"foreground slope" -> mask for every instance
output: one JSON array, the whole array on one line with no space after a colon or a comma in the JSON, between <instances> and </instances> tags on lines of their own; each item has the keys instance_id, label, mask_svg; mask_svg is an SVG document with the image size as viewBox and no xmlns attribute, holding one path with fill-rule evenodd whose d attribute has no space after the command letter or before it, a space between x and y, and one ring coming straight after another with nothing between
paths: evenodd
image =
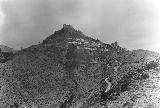
<instances>
[{"instance_id":1,"label":"foreground slope","mask_svg":"<svg viewBox=\"0 0 160 108\"><path fill-rule=\"evenodd\" d=\"M85 35L81 32L76 30L70 25L64 25L63 28L47 38L41 43L22 50L17 53L13 58L0 66L1 71L1 95L0 104L2 108L5 108L15 106L23 106L35 108L74 108L72 107L81 108L99 108L103 107L116 108L139 108L143 107L146 108L150 106L154 108L159 108L159 95L157 94L159 91L159 71L159 62L160 58L159 54L150 51L140 50L130 51L126 49L119 46L117 42L110 44L106 44L96 39L91 38Z\"/></svg>"}]
</instances>

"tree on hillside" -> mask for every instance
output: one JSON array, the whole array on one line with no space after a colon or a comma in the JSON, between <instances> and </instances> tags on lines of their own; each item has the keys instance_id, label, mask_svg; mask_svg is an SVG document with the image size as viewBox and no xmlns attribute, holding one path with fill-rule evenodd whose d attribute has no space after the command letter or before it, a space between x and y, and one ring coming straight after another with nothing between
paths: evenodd
<instances>
[{"instance_id":1,"label":"tree on hillside","mask_svg":"<svg viewBox=\"0 0 160 108\"><path fill-rule=\"evenodd\" d=\"M111 43L111 46L117 48L119 46L117 41L113 42L115 43Z\"/></svg>"}]
</instances>

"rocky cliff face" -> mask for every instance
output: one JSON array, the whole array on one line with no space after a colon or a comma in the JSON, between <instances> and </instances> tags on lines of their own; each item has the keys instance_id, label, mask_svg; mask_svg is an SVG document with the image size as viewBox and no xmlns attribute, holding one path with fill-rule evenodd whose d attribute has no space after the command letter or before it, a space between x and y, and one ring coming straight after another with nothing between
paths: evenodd
<instances>
[{"instance_id":1,"label":"rocky cliff face","mask_svg":"<svg viewBox=\"0 0 160 108\"><path fill-rule=\"evenodd\" d=\"M148 87L154 88L155 82L159 80L158 78L153 78L158 75L159 69L159 54L152 52L142 50L130 51L126 49L119 46L117 42L111 44L106 44L96 39L91 38L85 35L81 32L75 29L70 25L63 25L63 28L47 38L39 45L34 45L28 48L22 50L17 53L12 60L9 61L0 66L1 72L1 79L2 85L1 94L2 96L0 102L1 107L4 108L18 104L19 106L23 106L35 108L94 108L108 107L111 108L122 108L126 107L130 108L134 107L139 108L142 106L148 107L150 105L160 105L152 101L148 100L147 92L150 92L154 101L159 99L155 97L155 91L153 94ZM151 101L147 104L139 103L141 101ZM159 85L155 88L158 90Z\"/></svg>"}]
</instances>

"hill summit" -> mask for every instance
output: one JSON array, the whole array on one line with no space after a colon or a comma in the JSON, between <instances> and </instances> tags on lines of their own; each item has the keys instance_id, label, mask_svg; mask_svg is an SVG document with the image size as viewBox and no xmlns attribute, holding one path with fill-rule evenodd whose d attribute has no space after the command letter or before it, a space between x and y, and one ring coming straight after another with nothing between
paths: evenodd
<instances>
[{"instance_id":1,"label":"hill summit","mask_svg":"<svg viewBox=\"0 0 160 108\"><path fill-rule=\"evenodd\" d=\"M62 42L71 40L82 39L88 41L96 41L96 40L83 34L82 32L73 28L72 25L68 25L64 24L62 29L57 31L55 31L55 33L46 38L43 42L43 43L52 42Z\"/></svg>"}]
</instances>

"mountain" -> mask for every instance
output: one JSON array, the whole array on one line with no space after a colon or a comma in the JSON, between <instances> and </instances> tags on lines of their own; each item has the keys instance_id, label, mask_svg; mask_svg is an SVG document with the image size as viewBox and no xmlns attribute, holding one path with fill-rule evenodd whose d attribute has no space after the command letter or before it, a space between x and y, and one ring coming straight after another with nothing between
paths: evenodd
<instances>
[{"instance_id":1,"label":"mountain","mask_svg":"<svg viewBox=\"0 0 160 108\"><path fill-rule=\"evenodd\" d=\"M15 53L17 53L15 52L17 51L12 48L8 47L4 45L0 45L0 63L4 63L9 60L12 59L12 58L14 54Z\"/></svg>"},{"instance_id":2,"label":"mountain","mask_svg":"<svg viewBox=\"0 0 160 108\"><path fill-rule=\"evenodd\" d=\"M4 45L0 45L0 48L2 52L14 52L14 49Z\"/></svg>"},{"instance_id":3,"label":"mountain","mask_svg":"<svg viewBox=\"0 0 160 108\"><path fill-rule=\"evenodd\" d=\"M3 108L9 107L18 106L29 108L76 108L133 108L150 107L159 108L159 98L157 93L160 91L158 83L159 83L159 69L160 55L157 53L145 50L137 50L131 51L121 47L117 41L111 44L104 43L97 39L94 39L85 35L80 31L75 29L70 25L64 24L62 29L57 31L53 34L43 40L43 42L37 45L33 45L27 48L21 50L16 53L12 58L7 60L7 62L0 64L1 88L0 107Z\"/></svg>"}]
</instances>

